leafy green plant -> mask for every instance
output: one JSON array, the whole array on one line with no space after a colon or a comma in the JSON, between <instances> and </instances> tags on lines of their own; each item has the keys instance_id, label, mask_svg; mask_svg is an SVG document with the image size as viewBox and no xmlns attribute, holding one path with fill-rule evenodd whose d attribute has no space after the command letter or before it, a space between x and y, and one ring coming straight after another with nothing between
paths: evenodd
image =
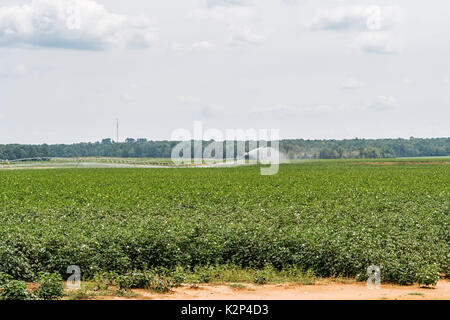
<instances>
[{"instance_id":1,"label":"leafy green plant","mask_svg":"<svg viewBox=\"0 0 450 320\"><path fill-rule=\"evenodd\" d=\"M115 280L118 276L117 274L110 272L99 272L101 273L96 273L93 278L93 283L94 285L93 290L96 291L103 291L108 289L110 285L114 285L115 284Z\"/></svg>"},{"instance_id":2,"label":"leafy green plant","mask_svg":"<svg viewBox=\"0 0 450 320\"><path fill-rule=\"evenodd\" d=\"M35 293L38 298L44 300L56 300L60 299L65 296L64 291L63 281L61 275L56 273L40 273L38 281L39 287Z\"/></svg>"},{"instance_id":3,"label":"leafy green plant","mask_svg":"<svg viewBox=\"0 0 450 320\"><path fill-rule=\"evenodd\" d=\"M33 294L30 293L27 289L26 283L22 281L14 280L9 280L9 279L0 284L0 300L33 300L34 298Z\"/></svg>"},{"instance_id":4,"label":"leafy green plant","mask_svg":"<svg viewBox=\"0 0 450 320\"><path fill-rule=\"evenodd\" d=\"M435 286L440 277L439 272L439 268L436 264L432 264L427 266L421 267L416 277L418 284L422 286Z\"/></svg>"},{"instance_id":5,"label":"leafy green plant","mask_svg":"<svg viewBox=\"0 0 450 320\"><path fill-rule=\"evenodd\" d=\"M13 280L13 279L10 275L0 272L0 286L6 283L11 280Z\"/></svg>"},{"instance_id":6,"label":"leafy green plant","mask_svg":"<svg viewBox=\"0 0 450 320\"><path fill-rule=\"evenodd\" d=\"M128 275L120 275L116 277L115 282L120 290L128 290L132 288L132 280L130 276Z\"/></svg>"},{"instance_id":7,"label":"leafy green plant","mask_svg":"<svg viewBox=\"0 0 450 320\"><path fill-rule=\"evenodd\" d=\"M184 268L180 266L177 266L175 270L171 275L172 285L172 287L177 287L181 286L186 279L186 276Z\"/></svg>"},{"instance_id":8,"label":"leafy green plant","mask_svg":"<svg viewBox=\"0 0 450 320\"><path fill-rule=\"evenodd\" d=\"M259 270L254 274L253 279L254 283L262 285L267 283L267 276L264 270Z\"/></svg>"},{"instance_id":9,"label":"leafy green plant","mask_svg":"<svg viewBox=\"0 0 450 320\"><path fill-rule=\"evenodd\" d=\"M169 292L172 286L172 284L169 279L160 276L156 276L153 280L151 285L151 289L156 292L159 293L165 293Z\"/></svg>"},{"instance_id":10,"label":"leafy green plant","mask_svg":"<svg viewBox=\"0 0 450 320\"><path fill-rule=\"evenodd\" d=\"M211 278L211 276L209 272L207 271L203 271L198 274L198 279L200 283L209 283Z\"/></svg>"},{"instance_id":11,"label":"leafy green plant","mask_svg":"<svg viewBox=\"0 0 450 320\"><path fill-rule=\"evenodd\" d=\"M152 285L153 277L154 277L153 273L145 271L142 272L138 271L130 272L124 275L120 275L115 277L115 282L121 290L126 290L136 288L146 288Z\"/></svg>"}]
</instances>

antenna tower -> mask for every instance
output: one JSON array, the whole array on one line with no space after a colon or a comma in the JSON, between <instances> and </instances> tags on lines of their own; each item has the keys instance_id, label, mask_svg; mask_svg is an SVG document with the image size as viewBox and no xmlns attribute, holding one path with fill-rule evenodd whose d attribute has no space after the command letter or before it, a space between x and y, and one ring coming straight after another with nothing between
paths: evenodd
<instances>
[{"instance_id":1,"label":"antenna tower","mask_svg":"<svg viewBox=\"0 0 450 320\"><path fill-rule=\"evenodd\" d=\"M119 143L119 119L116 119L116 142Z\"/></svg>"}]
</instances>

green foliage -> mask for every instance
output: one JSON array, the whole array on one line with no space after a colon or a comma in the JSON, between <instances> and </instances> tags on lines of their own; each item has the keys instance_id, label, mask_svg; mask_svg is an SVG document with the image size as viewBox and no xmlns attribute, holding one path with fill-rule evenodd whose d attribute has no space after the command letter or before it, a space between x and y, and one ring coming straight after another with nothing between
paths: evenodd
<instances>
[{"instance_id":1,"label":"green foliage","mask_svg":"<svg viewBox=\"0 0 450 320\"><path fill-rule=\"evenodd\" d=\"M424 266L418 270L420 271L416 274L417 282L419 285L428 286L432 286L436 285L436 284L439 279L439 266L436 264L430 264L432 265Z\"/></svg>"},{"instance_id":2,"label":"green foliage","mask_svg":"<svg viewBox=\"0 0 450 320\"><path fill-rule=\"evenodd\" d=\"M108 272L99 272L95 274L93 278L94 288L95 291L103 291L107 290L110 285L115 285L118 274L112 271Z\"/></svg>"},{"instance_id":3,"label":"green foliage","mask_svg":"<svg viewBox=\"0 0 450 320\"><path fill-rule=\"evenodd\" d=\"M200 283L209 283L210 281L210 274L207 272L202 272L198 274L198 279Z\"/></svg>"},{"instance_id":4,"label":"green foliage","mask_svg":"<svg viewBox=\"0 0 450 320\"><path fill-rule=\"evenodd\" d=\"M173 283L167 278L159 276L157 276L153 279L152 284L152 285L150 289L158 293L165 293L169 292L172 287L173 287Z\"/></svg>"},{"instance_id":5,"label":"green foliage","mask_svg":"<svg viewBox=\"0 0 450 320\"><path fill-rule=\"evenodd\" d=\"M73 292L68 295L68 300L84 300L89 298L92 296L94 296L94 294L90 293L86 287L83 287Z\"/></svg>"},{"instance_id":6,"label":"green foliage","mask_svg":"<svg viewBox=\"0 0 450 320\"><path fill-rule=\"evenodd\" d=\"M317 277L355 277L358 273L363 281L368 265L382 266L382 281L406 284L416 282L427 283L435 281L437 273L449 276L450 166L429 164L373 165L358 161L319 161L282 166L276 176L261 176L257 166L206 169L85 169L0 171L0 270L19 280L31 281L41 272L64 274L68 265L80 265L84 279L91 279L97 274L113 272L124 276L122 287L140 286L148 280L139 274L151 269L153 274L161 274L168 287L183 282L181 273L175 277L173 271L179 265L186 271L200 267L213 266L201 280L215 281L221 266L232 265L242 269L264 269L268 264L279 272L295 267L301 272L309 270ZM239 271L225 271L229 279L241 277ZM129 270L135 270L135 275L130 277Z\"/></svg>"},{"instance_id":7,"label":"green foliage","mask_svg":"<svg viewBox=\"0 0 450 320\"><path fill-rule=\"evenodd\" d=\"M39 288L35 293L39 299L46 300L58 300L64 296L64 291L63 280L60 274L54 273L50 273L46 272L40 274L38 280Z\"/></svg>"},{"instance_id":8,"label":"green foliage","mask_svg":"<svg viewBox=\"0 0 450 320\"><path fill-rule=\"evenodd\" d=\"M119 275L115 278L115 282L120 290L127 290L135 288L146 288L151 287L154 277L153 273L147 272L142 272L136 271L134 272L127 273L124 275Z\"/></svg>"},{"instance_id":9,"label":"green foliage","mask_svg":"<svg viewBox=\"0 0 450 320\"><path fill-rule=\"evenodd\" d=\"M267 282L267 276L263 269L262 271L258 271L254 274L254 278L253 279L254 283L259 284L266 284Z\"/></svg>"},{"instance_id":10,"label":"green foliage","mask_svg":"<svg viewBox=\"0 0 450 320\"><path fill-rule=\"evenodd\" d=\"M2 272L0 272L0 286L11 280L13 280L13 277L9 275Z\"/></svg>"},{"instance_id":11,"label":"green foliage","mask_svg":"<svg viewBox=\"0 0 450 320\"><path fill-rule=\"evenodd\" d=\"M30 280L34 277L34 273L25 252L23 252L27 250L26 246L29 245L22 235L17 235L17 237L8 237L2 238L2 242L0 244L0 270L6 274L10 275L15 279Z\"/></svg>"},{"instance_id":12,"label":"green foliage","mask_svg":"<svg viewBox=\"0 0 450 320\"><path fill-rule=\"evenodd\" d=\"M121 275L117 276L116 280L115 280L119 290L126 290L131 289L132 285L132 278L127 275Z\"/></svg>"},{"instance_id":13,"label":"green foliage","mask_svg":"<svg viewBox=\"0 0 450 320\"><path fill-rule=\"evenodd\" d=\"M214 268L210 266L203 266L199 265L194 268L192 272L195 278L194 280L198 283L209 283L212 277L214 272Z\"/></svg>"},{"instance_id":14,"label":"green foliage","mask_svg":"<svg viewBox=\"0 0 450 320\"><path fill-rule=\"evenodd\" d=\"M172 273L171 277L172 281L172 285L173 287L177 287L181 286L186 279L186 276L184 268L181 266L177 266L174 272Z\"/></svg>"},{"instance_id":15,"label":"green foliage","mask_svg":"<svg viewBox=\"0 0 450 320\"><path fill-rule=\"evenodd\" d=\"M16 280L12 280L8 279L4 279L0 284L0 300L33 300L34 298L33 294L30 293L27 289L26 282Z\"/></svg>"}]
</instances>

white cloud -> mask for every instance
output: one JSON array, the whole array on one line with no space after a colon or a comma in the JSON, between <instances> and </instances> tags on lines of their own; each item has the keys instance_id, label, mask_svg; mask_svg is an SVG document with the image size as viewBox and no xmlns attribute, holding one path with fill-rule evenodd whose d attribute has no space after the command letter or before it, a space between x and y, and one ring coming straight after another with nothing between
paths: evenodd
<instances>
[{"instance_id":1,"label":"white cloud","mask_svg":"<svg viewBox=\"0 0 450 320\"><path fill-rule=\"evenodd\" d=\"M364 52L368 53L387 54L391 54L399 52L399 46L395 38L391 32L385 31L371 31L360 33L355 42Z\"/></svg>"},{"instance_id":2,"label":"white cloud","mask_svg":"<svg viewBox=\"0 0 450 320\"><path fill-rule=\"evenodd\" d=\"M401 82L406 85L408 85L414 82L411 78L406 77L404 78L403 78Z\"/></svg>"},{"instance_id":3,"label":"white cloud","mask_svg":"<svg viewBox=\"0 0 450 320\"><path fill-rule=\"evenodd\" d=\"M178 43L174 42L176 43L171 43L168 48L170 52L176 53L182 51L184 48L183 44Z\"/></svg>"},{"instance_id":4,"label":"white cloud","mask_svg":"<svg viewBox=\"0 0 450 320\"><path fill-rule=\"evenodd\" d=\"M211 117L215 115L224 111L225 109L221 106L213 104L209 104L209 105L202 107L201 111L201 115L204 117Z\"/></svg>"},{"instance_id":5,"label":"white cloud","mask_svg":"<svg viewBox=\"0 0 450 320\"><path fill-rule=\"evenodd\" d=\"M313 112L336 113L348 113L360 111L365 111L366 108L362 105L357 105L342 104L338 105L319 105L315 107L311 108Z\"/></svg>"},{"instance_id":6,"label":"white cloud","mask_svg":"<svg viewBox=\"0 0 450 320\"><path fill-rule=\"evenodd\" d=\"M283 3L287 5L293 6L298 4L298 0L282 0L282 4Z\"/></svg>"},{"instance_id":7,"label":"white cloud","mask_svg":"<svg viewBox=\"0 0 450 320\"><path fill-rule=\"evenodd\" d=\"M64 48L97 50L115 46L135 48L146 48L156 42L156 35L148 18L144 17L131 17L108 12L104 7L92 0L33 0L29 5L6 7L0 7L0 46L21 45Z\"/></svg>"},{"instance_id":8,"label":"white cloud","mask_svg":"<svg viewBox=\"0 0 450 320\"><path fill-rule=\"evenodd\" d=\"M231 22L238 21L247 20L255 16L256 13L254 7L247 5L247 1L239 0L207 0L205 4L202 7L196 8L189 13L190 17L201 19L209 19L221 21Z\"/></svg>"},{"instance_id":9,"label":"white cloud","mask_svg":"<svg viewBox=\"0 0 450 320\"><path fill-rule=\"evenodd\" d=\"M229 41L230 45L235 46L242 44L261 45L266 39L266 34L257 33L250 29L250 27L243 25L232 25L230 28L230 34Z\"/></svg>"},{"instance_id":10,"label":"white cloud","mask_svg":"<svg viewBox=\"0 0 450 320\"><path fill-rule=\"evenodd\" d=\"M247 7L214 7L210 8L197 8L190 12L190 16L195 18L206 19L210 19L222 21L226 21L247 20L251 18L255 15L254 9Z\"/></svg>"},{"instance_id":11,"label":"white cloud","mask_svg":"<svg viewBox=\"0 0 450 320\"><path fill-rule=\"evenodd\" d=\"M359 33L355 40L355 44L364 52L368 53L385 54L391 54L399 51L397 40L394 35L394 29L403 19L403 12L401 8L396 6L340 6L336 7L323 9L318 10L310 26L314 30L353 31L358 31Z\"/></svg>"},{"instance_id":12,"label":"white cloud","mask_svg":"<svg viewBox=\"0 0 450 320\"><path fill-rule=\"evenodd\" d=\"M347 79L343 81L341 85L341 89L347 90L358 89L364 86L364 84L360 81L358 79L352 78L347 78Z\"/></svg>"},{"instance_id":13,"label":"white cloud","mask_svg":"<svg viewBox=\"0 0 450 320\"><path fill-rule=\"evenodd\" d=\"M346 6L342 7L339 7L323 9L318 10L311 25L312 29L323 30L384 30L393 28L400 20L402 16L402 12L400 8L393 6Z\"/></svg>"},{"instance_id":14,"label":"white cloud","mask_svg":"<svg viewBox=\"0 0 450 320\"><path fill-rule=\"evenodd\" d=\"M128 84L128 88L132 90L135 90L140 88L140 85L136 83L133 82Z\"/></svg>"},{"instance_id":15,"label":"white cloud","mask_svg":"<svg viewBox=\"0 0 450 320\"><path fill-rule=\"evenodd\" d=\"M199 98L188 95L183 96L178 96L177 99L179 103L188 106L191 111L195 110L199 114L203 117L211 117L224 112L225 108L219 105L212 103L208 103L202 102Z\"/></svg>"},{"instance_id":16,"label":"white cloud","mask_svg":"<svg viewBox=\"0 0 450 320\"><path fill-rule=\"evenodd\" d=\"M179 102L184 104L188 104L197 103L200 101L196 98L191 96L179 96L178 99Z\"/></svg>"},{"instance_id":17,"label":"white cloud","mask_svg":"<svg viewBox=\"0 0 450 320\"><path fill-rule=\"evenodd\" d=\"M346 113L360 111L364 111L366 108L363 106L354 106L345 104L337 105L325 105L301 106L299 107L291 105L281 104L277 104L272 106L263 108L255 108L251 110L251 113L260 114L275 114L281 116L292 116L304 114L319 113Z\"/></svg>"},{"instance_id":18,"label":"white cloud","mask_svg":"<svg viewBox=\"0 0 450 320\"><path fill-rule=\"evenodd\" d=\"M123 93L120 97L120 99L124 102L131 102L135 100L131 97L131 95L127 93Z\"/></svg>"},{"instance_id":19,"label":"white cloud","mask_svg":"<svg viewBox=\"0 0 450 320\"><path fill-rule=\"evenodd\" d=\"M224 6L230 6L243 5L248 1L242 0L206 0L206 5L207 7Z\"/></svg>"},{"instance_id":20,"label":"white cloud","mask_svg":"<svg viewBox=\"0 0 450 320\"><path fill-rule=\"evenodd\" d=\"M393 97L383 96L379 96L371 103L365 103L357 105L345 104L321 104L306 106L295 106L281 103L267 107L257 108L250 109L250 113L254 114L265 115L263 114L282 116L296 116L306 114L330 114L343 113L366 112L370 110L379 111L386 111L394 109L398 107L398 101Z\"/></svg>"},{"instance_id":21,"label":"white cloud","mask_svg":"<svg viewBox=\"0 0 450 320\"><path fill-rule=\"evenodd\" d=\"M0 67L0 77L3 78L17 77L24 76L30 73L27 66L23 64L18 64L16 65L8 65Z\"/></svg>"},{"instance_id":22,"label":"white cloud","mask_svg":"<svg viewBox=\"0 0 450 320\"><path fill-rule=\"evenodd\" d=\"M443 82L447 84L450 83L450 75L446 75L445 77L444 75Z\"/></svg>"},{"instance_id":23,"label":"white cloud","mask_svg":"<svg viewBox=\"0 0 450 320\"><path fill-rule=\"evenodd\" d=\"M280 104L273 105L268 107L258 108L254 108L250 110L251 113L260 114L271 113L275 113L281 115L294 115L298 113L301 109L291 105L288 105L280 103Z\"/></svg>"},{"instance_id":24,"label":"white cloud","mask_svg":"<svg viewBox=\"0 0 450 320\"><path fill-rule=\"evenodd\" d=\"M396 98L389 96L380 96L376 98L376 99L373 103L369 105L369 109L381 111L390 110L394 109L398 107L398 103Z\"/></svg>"},{"instance_id":25,"label":"white cloud","mask_svg":"<svg viewBox=\"0 0 450 320\"><path fill-rule=\"evenodd\" d=\"M208 41L198 41L200 42L196 42L191 45L191 50L194 51L200 51L212 49L216 46L214 44Z\"/></svg>"}]
</instances>

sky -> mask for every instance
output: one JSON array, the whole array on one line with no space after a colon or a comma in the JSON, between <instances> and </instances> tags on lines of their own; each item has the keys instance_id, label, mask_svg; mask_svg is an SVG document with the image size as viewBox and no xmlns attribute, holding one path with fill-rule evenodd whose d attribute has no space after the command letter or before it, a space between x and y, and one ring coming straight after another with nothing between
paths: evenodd
<instances>
[{"instance_id":1,"label":"sky","mask_svg":"<svg viewBox=\"0 0 450 320\"><path fill-rule=\"evenodd\" d=\"M439 137L450 137L450 99L450 2L446 0L385 0L170 0L160 1L126 0L0 0L0 143L69 143L97 141L107 137L116 138L115 120L120 120L119 141L128 137L167 140L177 128L192 130L194 121L202 121L204 129L279 129L281 138L325 139Z\"/></svg>"}]
</instances>

